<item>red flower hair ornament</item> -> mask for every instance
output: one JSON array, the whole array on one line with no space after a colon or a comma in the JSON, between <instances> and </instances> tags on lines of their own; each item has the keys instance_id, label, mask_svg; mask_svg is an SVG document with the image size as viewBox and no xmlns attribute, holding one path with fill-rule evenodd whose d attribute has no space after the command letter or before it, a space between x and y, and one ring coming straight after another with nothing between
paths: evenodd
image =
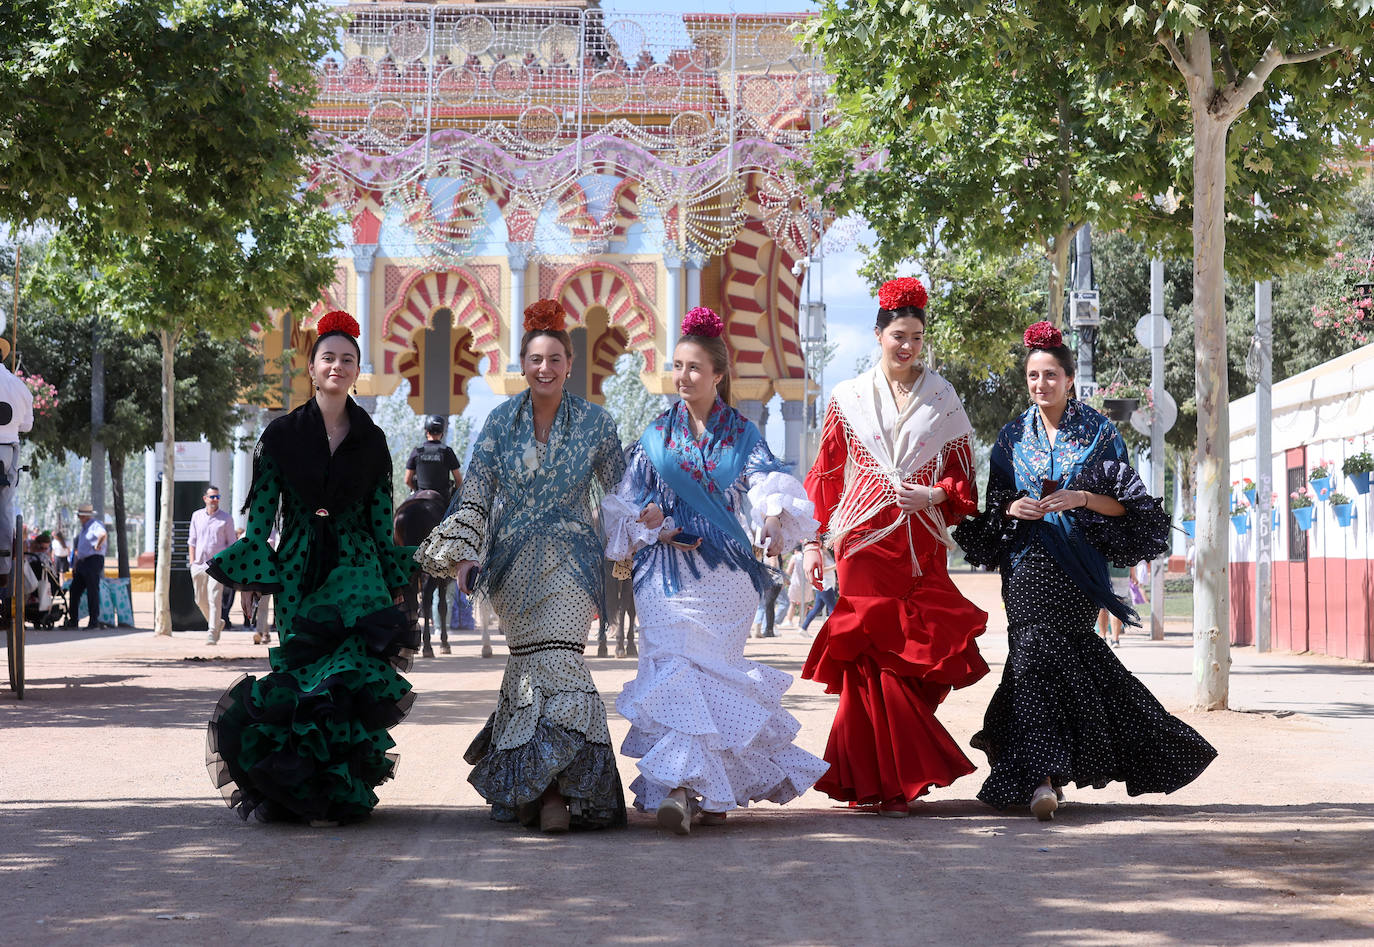
<instances>
[{"instance_id":1,"label":"red flower hair ornament","mask_svg":"<svg viewBox=\"0 0 1374 947\"><path fill-rule=\"evenodd\" d=\"M1043 350L1060 348L1063 344L1062 335L1059 329L1047 321L1040 321L1028 327L1025 331L1023 337L1023 342L1026 348Z\"/></svg>"},{"instance_id":2,"label":"red flower hair ornament","mask_svg":"<svg viewBox=\"0 0 1374 947\"><path fill-rule=\"evenodd\" d=\"M341 332L355 339L360 337L360 325L348 312L341 310L333 310L320 317L315 328L318 337L331 332Z\"/></svg>"},{"instance_id":3,"label":"red flower hair ornament","mask_svg":"<svg viewBox=\"0 0 1374 947\"><path fill-rule=\"evenodd\" d=\"M698 306L687 312L682 321L680 331L681 336L692 335L706 337L719 337L724 329L724 323L718 314L708 307Z\"/></svg>"},{"instance_id":4,"label":"red flower hair ornament","mask_svg":"<svg viewBox=\"0 0 1374 947\"><path fill-rule=\"evenodd\" d=\"M523 327L525 331L544 331L561 332L566 330L566 312L558 301L550 299L542 299L527 307L524 311Z\"/></svg>"},{"instance_id":5,"label":"red flower hair ornament","mask_svg":"<svg viewBox=\"0 0 1374 947\"><path fill-rule=\"evenodd\" d=\"M904 308L913 308L924 309L928 301L928 293L920 280L914 277L891 279L879 287L878 298L880 308L887 311L892 311Z\"/></svg>"}]
</instances>

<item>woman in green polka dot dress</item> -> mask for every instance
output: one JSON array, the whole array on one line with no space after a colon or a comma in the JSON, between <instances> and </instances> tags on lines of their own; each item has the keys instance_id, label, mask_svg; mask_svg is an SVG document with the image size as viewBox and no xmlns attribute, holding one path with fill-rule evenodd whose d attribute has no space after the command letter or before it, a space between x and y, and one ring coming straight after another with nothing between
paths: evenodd
<instances>
[{"instance_id":1,"label":"woman in green polka dot dress","mask_svg":"<svg viewBox=\"0 0 1374 947\"><path fill-rule=\"evenodd\" d=\"M207 764L216 786L242 818L333 824L366 818L378 801L374 789L395 771L394 741L387 731L403 718L414 698L409 684L399 674L418 645L418 630L395 603L413 570L413 549L392 543L391 461L384 434L348 395L359 373L358 325L346 312L331 312L320 319L308 363L316 397L268 426L257 446L245 536L213 559L209 570L220 581L235 588L275 594L279 645L270 652L272 672L259 679L244 675L221 698L208 727ZM275 551L266 542L279 518L281 538Z\"/></svg>"},{"instance_id":2,"label":"woman in green polka dot dress","mask_svg":"<svg viewBox=\"0 0 1374 947\"><path fill-rule=\"evenodd\" d=\"M449 515L420 547L417 557L430 574L455 578L466 589L480 560L482 566L476 584L498 612L510 652L495 713L464 755L475 766L468 779L491 805L493 819L536 824L546 832L625 825L625 805L603 701L582 657L589 626L604 601L601 542L592 524L591 490L614 491L626 469L615 423L604 409L563 390L574 355L561 306L552 300L542 300L526 309L520 366L530 388L493 409L478 437L460 495L454 499Z\"/></svg>"}]
</instances>

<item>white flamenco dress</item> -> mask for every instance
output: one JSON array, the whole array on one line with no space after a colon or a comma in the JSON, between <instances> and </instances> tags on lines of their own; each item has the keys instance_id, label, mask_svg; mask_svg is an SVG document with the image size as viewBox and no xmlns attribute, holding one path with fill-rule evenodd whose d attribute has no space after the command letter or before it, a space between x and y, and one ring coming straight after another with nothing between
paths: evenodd
<instances>
[{"instance_id":1,"label":"white flamenco dress","mask_svg":"<svg viewBox=\"0 0 1374 947\"><path fill-rule=\"evenodd\" d=\"M616 710L632 724L621 751L638 760L639 775L631 785L637 809L655 811L674 788L684 787L695 805L706 812L724 812L762 800L783 804L806 792L827 770L827 762L792 744L801 726L780 704L793 676L742 656L760 596L756 580L764 568L754 560L752 551L676 495L637 442L630 449L626 476L616 493L606 497L601 506L609 559L634 559L634 591L640 631L638 673L617 698ZM761 526L768 515L780 516L784 548L817 534L819 527L800 482L783 472L760 437L736 481L723 490L725 505L743 525ZM675 525L704 539L699 551L689 551L657 542L659 532ZM648 530L636 519L648 502L655 502L668 516L660 530ZM717 405L745 424L753 425L722 404ZM672 410L656 423L672 426ZM730 438L720 438L722 451L732 449ZM711 417L720 427L734 419Z\"/></svg>"}]
</instances>

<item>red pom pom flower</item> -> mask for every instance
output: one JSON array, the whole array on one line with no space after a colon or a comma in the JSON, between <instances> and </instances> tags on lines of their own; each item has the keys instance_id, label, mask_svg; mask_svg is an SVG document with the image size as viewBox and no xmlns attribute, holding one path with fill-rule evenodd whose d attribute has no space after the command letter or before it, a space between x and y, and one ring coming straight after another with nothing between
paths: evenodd
<instances>
[{"instance_id":1,"label":"red pom pom flower","mask_svg":"<svg viewBox=\"0 0 1374 947\"><path fill-rule=\"evenodd\" d=\"M908 277L889 280L880 287L878 297L880 308L889 311L905 308L915 308L924 309L928 301L928 294L926 289L918 278Z\"/></svg>"},{"instance_id":2,"label":"red pom pom flower","mask_svg":"<svg viewBox=\"0 0 1374 947\"><path fill-rule=\"evenodd\" d=\"M342 332L355 339L360 337L360 325L348 312L341 310L333 310L320 317L315 328L318 337L331 332Z\"/></svg>"},{"instance_id":3,"label":"red pom pom flower","mask_svg":"<svg viewBox=\"0 0 1374 947\"><path fill-rule=\"evenodd\" d=\"M1059 329L1047 321L1040 321L1030 326L1024 331L1023 341L1026 348L1033 349L1054 349L1063 346L1062 334Z\"/></svg>"},{"instance_id":4,"label":"red pom pom flower","mask_svg":"<svg viewBox=\"0 0 1374 947\"><path fill-rule=\"evenodd\" d=\"M523 324L525 331L551 331L558 332L565 331L566 325L566 312L558 301L551 299L542 299L527 307L524 311L524 319Z\"/></svg>"},{"instance_id":5,"label":"red pom pom flower","mask_svg":"<svg viewBox=\"0 0 1374 947\"><path fill-rule=\"evenodd\" d=\"M682 336L694 335L705 337L719 337L724 329L724 323L718 314L708 307L698 306L687 312L682 321L680 331Z\"/></svg>"}]
</instances>

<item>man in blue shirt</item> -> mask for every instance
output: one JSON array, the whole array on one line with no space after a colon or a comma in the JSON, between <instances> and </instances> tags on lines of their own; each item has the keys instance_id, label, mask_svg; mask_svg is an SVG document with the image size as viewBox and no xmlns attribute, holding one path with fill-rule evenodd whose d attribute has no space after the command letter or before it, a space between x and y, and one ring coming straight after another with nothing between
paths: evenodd
<instances>
[{"instance_id":1,"label":"man in blue shirt","mask_svg":"<svg viewBox=\"0 0 1374 947\"><path fill-rule=\"evenodd\" d=\"M100 583L103 576L107 532L101 522L95 518L93 506L87 502L78 508L77 513L80 523L77 534L74 553L73 576L69 593L69 607L66 628L77 627L77 606L84 591L86 597L88 616L87 629L109 628L114 626L100 620Z\"/></svg>"}]
</instances>

